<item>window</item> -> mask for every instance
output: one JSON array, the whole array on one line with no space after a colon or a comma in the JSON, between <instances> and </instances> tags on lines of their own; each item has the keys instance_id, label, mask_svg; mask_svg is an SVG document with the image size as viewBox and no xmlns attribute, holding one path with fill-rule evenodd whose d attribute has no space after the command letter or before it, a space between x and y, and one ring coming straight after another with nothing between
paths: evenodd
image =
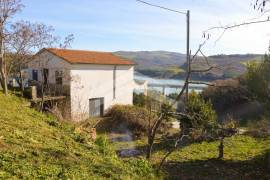
<instances>
[{"instance_id":1,"label":"window","mask_svg":"<svg viewBox=\"0 0 270 180\"><path fill-rule=\"evenodd\" d=\"M55 71L55 81L57 85L62 85L63 83L63 71Z\"/></svg>"},{"instance_id":2,"label":"window","mask_svg":"<svg viewBox=\"0 0 270 180\"><path fill-rule=\"evenodd\" d=\"M38 81L38 71L36 70L32 70L32 80L37 81Z\"/></svg>"}]
</instances>

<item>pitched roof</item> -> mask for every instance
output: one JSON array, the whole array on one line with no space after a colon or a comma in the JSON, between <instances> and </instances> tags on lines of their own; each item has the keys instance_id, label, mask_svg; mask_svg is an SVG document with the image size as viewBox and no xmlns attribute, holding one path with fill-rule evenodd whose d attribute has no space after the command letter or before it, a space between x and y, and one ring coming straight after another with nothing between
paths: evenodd
<instances>
[{"instance_id":1,"label":"pitched roof","mask_svg":"<svg viewBox=\"0 0 270 180\"><path fill-rule=\"evenodd\" d=\"M46 50L59 57L63 59L72 64L91 64L110 65L135 65L135 63L130 60L125 59L108 52L99 52L93 51L75 50L61 49L51 48L47 48L44 50Z\"/></svg>"}]
</instances>

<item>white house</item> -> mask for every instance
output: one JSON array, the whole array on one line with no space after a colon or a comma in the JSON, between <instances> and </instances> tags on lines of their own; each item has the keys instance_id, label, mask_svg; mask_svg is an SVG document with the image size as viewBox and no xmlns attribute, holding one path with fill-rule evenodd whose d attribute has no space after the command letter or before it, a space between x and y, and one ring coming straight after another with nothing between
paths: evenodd
<instances>
[{"instance_id":1,"label":"white house","mask_svg":"<svg viewBox=\"0 0 270 180\"><path fill-rule=\"evenodd\" d=\"M134 91L139 93L143 93L146 97L147 96L148 88L148 81L142 80L134 80Z\"/></svg>"},{"instance_id":2,"label":"white house","mask_svg":"<svg viewBox=\"0 0 270 180\"><path fill-rule=\"evenodd\" d=\"M57 49L51 48L46 48L38 52L29 64L29 79L45 83L50 85L54 84L57 90L65 89L66 93L70 98L70 116L72 120L79 121L92 116L98 116L103 115L105 111L113 105L118 104L128 105L133 103L134 73L134 63L131 61L106 52L100 52L76 50Z\"/></svg>"}]
</instances>

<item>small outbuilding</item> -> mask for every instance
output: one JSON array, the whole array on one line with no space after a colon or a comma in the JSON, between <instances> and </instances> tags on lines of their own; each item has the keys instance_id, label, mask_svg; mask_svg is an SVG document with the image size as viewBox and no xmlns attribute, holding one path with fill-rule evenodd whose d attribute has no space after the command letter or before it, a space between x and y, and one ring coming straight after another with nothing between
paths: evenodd
<instances>
[{"instance_id":1,"label":"small outbuilding","mask_svg":"<svg viewBox=\"0 0 270 180\"><path fill-rule=\"evenodd\" d=\"M28 64L29 80L42 83L43 84L50 88L50 92L67 95L69 100L70 107L70 118L75 121L80 121L91 117L102 116L111 106L116 104L129 105L133 104L134 74L134 62L115 55L111 53L105 52L60 49L46 48L38 52L32 61Z\"/></svg>"}]
</instances>

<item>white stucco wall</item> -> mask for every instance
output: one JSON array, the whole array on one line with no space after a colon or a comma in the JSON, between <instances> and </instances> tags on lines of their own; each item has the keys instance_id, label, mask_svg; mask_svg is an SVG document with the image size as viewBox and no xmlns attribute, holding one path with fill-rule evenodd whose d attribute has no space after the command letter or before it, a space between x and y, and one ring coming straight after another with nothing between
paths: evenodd
<instances>
[{"instance_id":1,"label":"white stucco wall","mask_svg":"<svg viewBox=\"0 0 270 180\"><path fill-rule=\"evenodd\" d=\"M125 104L125 105L133 103L133 91L134 83L133 85L134 67L132 66L124 66L116 65L116 96L114 99L113 92L113 75L115 66L111 65L97 65L81 64L77 64L72 66L71 71L71 78L72 76L71 84L71 110L72 118L78 120L84 119L89 117L89 99L96 98L104 98L104 107L105 111L113 105L118 104Z\"/></svg>"},{"instance_id":2,"label":"white stucco wall","mask_svg":"<svg viewBox=\"0 0 270 180\"><path fill-rule=\"evenodd\" d=\"M146 97L147 96L148 88L148 82L146 81L138 81L134 80L134 91L139 93L143 93Z\"/></svg>"},{"instance_id":3,"label":"white stucco wall","mask_svg":"<svg viewBox=\"0 0 270 180\"><path fill-rule=\"evenodd\" d=\"M41 81L43 80L41 70L45 68L50 70L49 71L48 84L55 84L55 71L63 71L63 85L70 85L70 72L71 64L58 57L47 51L45 51L38 55L36 55L36 56L29 64L28 62L29 79L31 80L33 79L32 74L32 70L38 70L38 80Z\"/></svg>"},{"instance_id":4,"label":"white stucco wall","mask_svg":"<svg viewBox=\"0 0 270 180\"><path fill-rule=\"evenodd\" d=\"M37 56L36 56L34 60L28 64L29 70L29 79L32 80L32 70L38 70L38 80L40 81L43 79L41 71L44 67L45 68L49 69L49 79L48 77L49 84L55 84L55 71L60 70L64 71L63 84L70 87L71 115L72 120L79 121L84 120L89 117L89 99L98 98L104 98L104 109L105 111L113 105L117 104L130 105L133 103L134 75L134 67L130 65L116 65L116 98L113 97L113 89L114 65L105 65L83 64L71 64L47 51L44 51Z\"/></svg>"}]
</instances>

